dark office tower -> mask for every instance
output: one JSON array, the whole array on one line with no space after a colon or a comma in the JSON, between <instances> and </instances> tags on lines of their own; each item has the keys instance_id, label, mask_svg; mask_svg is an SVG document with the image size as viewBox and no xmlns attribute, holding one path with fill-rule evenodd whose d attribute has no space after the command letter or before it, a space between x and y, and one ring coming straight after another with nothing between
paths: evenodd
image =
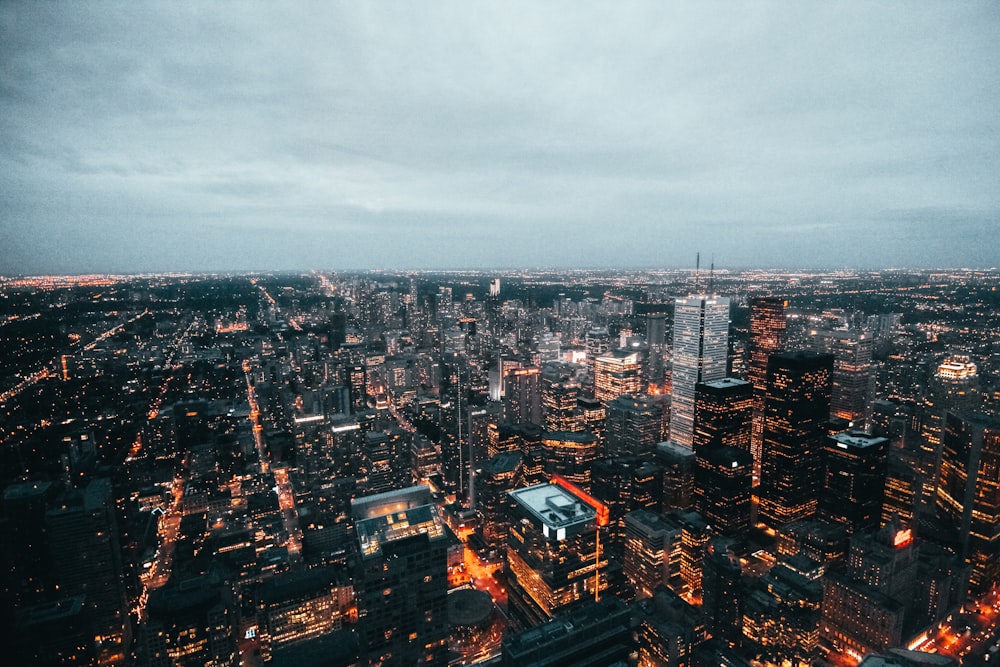
<instances>
[{"instance_id":1,"label":"dark office tower","mask_svg":"<svg viewBox=\"0 0 1000 667\"><path fill-rule=\"evenodd\" d=\"M626 531L624 517L630 512L641 509L658 512L660 507L662 492L662 469L656 464L639 457L620 457L597 460L593 465L592 474L591 494L598 500L608 506L610 513L610 522L607 543L608 552L617 563L621 563Z\"/></svg>"},{"instance_id":2,"label":"dark office tower","mask_svg":"<svg viewBox=\"0 0 1000 667\"><path fill-rule=\"evenodd\" d=\"M549 431L575 431L583 429L582 420L576 416L580 385L573 379L564 375L544 373L542 377L542 411L544 415L544 428Z\"/></svg>"},{"instance_id":3,"label":"dark office tower","mask_svg":"<svg viewBox=\"0 0 1000 667\"><path fill-rule=\"evenodd\" d=\"M2 568L0 574L3 585L3 597L0 601L0 612L25 607L42 601L53 583L48 568L48 551L45 527L45 515L49 500L58 488L50 482L26 482L9 485L3 492L3 511L6 531L0 551L3 556Z\"/></svg>"},{"instance_id":4,"label":"dark office tower","mask_svg":"<svg viewBox=\"0 0 1000 667\"><path fill-rule=\"evenodd\" d=\"M767 394L764 407L765 423L762 453L762 474L759 488L759 521L774 531L789 522L812 516L816 512L822 480L821 453L826 437L825 424L828 420L833 356L811 352L793 352L770 355L767 370Z\"/></svg>"},{"instance_id":5,"label":"dark office tower","mask_svg":"<svg viewBox=\"0 0 1000 667\"><path fill-rule=\"evenodd\" d=\"M708 545L703 563L702 586L703 595L702 612L705 616L708 632L715 638L729 647L738 647L742 644L743 594L741 583L741 568L739 560L726 540L713 540Z\"/></svg>"},{"instance_id":6,"label":"dark office tower","mask_svg":"<svg viewBox=\"0 0 1000 667\"><path fill-rule=\"evenodd\" d=\"M749 451L725 446L709 446L696 451L694 506L712 528L723 535L734 538L743 536L749 531L752 497L752 474L753 460Z\"/></svg>"},{"instance_id":7,"label":"dark office tower","mask_svg":"<svg viewBox=\"0 0 1000 667\"><path fill-rule=\"evenodd\" d=\"M649 382L658 387L662 387L665 380L665 359L667 352L665 330L665 321L666 315L662 313L651 313L646 316L646 338L649 349L647 364L647 377Z\"/></svg>"},{"instance_id":8,"label":"dark office tower","mask_svg":"<svg viewBox=\"0 0 1000 667\"><path fill-rule=\"evenodd\" d=\"M723 378L718 380L696 384L695 393L695 419L693 441L693 447L696 453L702 448L725 446L750 451L752 405L752 385L748 382L732 378Z\"/></svg>"},{"instance_id":9,"label":"dark office tower","mask_svg":"<svg viewBox=\"0 0 1000 667\"><path fill-rule=\"evenodd\" d=\"M477 508L483 518L477 527L477 532L489 548L496 549L505 545L510 522L510 499L507 492L519 486L522 473L524 455L519 450L498 453L484 463L477 478Z\"/></svg>"},{"instance_id":10,"label":"dark office tower","mask_svg":"<svg viewBox=\"0 0 1000 667\"><path fill-rule=\"evenodd\" d=\"M605 405L622 394L637 394L641 389L641 367L638 353L625 350L617 349L598 356L594 362L594 398Z\"/></svg>"},{"instance_id":11,"label":"dark office tower","mask_svg":"<svg viewBox=\"0 0 1000 667\"><path fill-rule=\"evenodd\" d=\"M558 474L586 489L590 489L591 479L591 466L600 456L599 446L594 436L587 432L557 432L544 434L541 444L545 461L545 471L550 474Z\"/></svg>"},{"instance_id":12,"label":"dark office tower","mask_svg":"<svg viewBox=\"0 0 1000 667\"><path fill-rule=\"evenodd\" d=\"M867 394L871 371L871 363L874 337L869 333L855 330L818 330L810 332L814 351L834 355L834 360L830 416L843 419L851 423L854 428L864 427L867 415Z\"/></svg>"},{"instance_id":13,"label":"dark office tower","mask_svg":"<svg viewBox=\"0 0 1000 667\"><path fill-rule=\"evenodd\" d=\"M446 665L448 645L447 593L448 541L446 527L439 515L427 487L419 486L352 500L351 504L360 548L360 566L355 581L360 616L359 627L362 648L370 665Z\"/></svg>"},{"instance_id":14,"label":"dark office tower","mask_svg":"<svg viewBox=\"0 0 1000 667\"><path fill-rule=\"evenodd\" d=\"M538 367L509 369L505 375L504 419L509 422L519 424L523 423L542 424L541 372Z\"/></svg>"},{"instance_id":15,"label":"dark office tower","mask_svg":"<svg viewBox=\"0 0 1000 667\"><path fill-rule=\"evenodd\" d=\"M607 405L605 440L605 450L608 456L642 455L650 453L661 439L662 408L658 402L652 401L648 397L625 394L610 401Z\"/></svg>"},{"instance_id":16,"label":"dark office tower","mask_svg":"<svg viewBox=\"0 0 1000 667\"><path fill-rule=\"evenodd\" d=\"M788 304L787 300L773 297L758 297L751 300L750 311L750 339L749 346L750 358L748 378L753 386L753 415L751 435L751 451L754 457L755 474L759 479L764 423L764 407L766 392L766 376L768 359L770 355L783 350L786 345L786 334L785 309Z\"/></svg>"},{"instance_id":17,"label":"dark office tower","mask_svg":"<svg viewBox=\"0 0 1000 667\"><path fill-rule=\"evenodd\" d=\"M657 445L655 452L656 459L663 469L663 482L662 511L666 513L675 510L688 510L691 506L694 484L695 456L691 450L674 443L664 442Z\"/></svg>"},{"instance_id":18,"label":"dark office tower","mask_svg":"<svg viewBox=\"0 0 1000 667\"><path fill-rule=\"evenodd\" d=\"M679 576L680 542L681 530L679 526L666 521L656 512L645 510L639 510L625 514L625 542L623 558L623 568L626 581L626 599L640 599L652 597L657 587L668 585L672 574ZM672 563L671 555L676 555ZM672 564L676 572L671 571Z\"/></svg>"},{"instance_id":19,"label":"dark office tower","mask_svg":"<svg viewBox=\"0 0 1000 667\"><path fill-rule=\"evenodd\" d=\"M83 594L27 607L11 609L11 614L17 617L17 621L6 621L3 630L5 663L15 665L96 665L98 656L94 644L94 635L87 617Z\"/></svg>"},{"instance_id":20,"label":"dark office tower","mask_svg":"<svg viewBox=\"0 0 1000 667\"><path fill-rule=\"evenodd\" d=\"M542 625L505 637L503 644L503 658L500 664L504 667L603 667L627 664L631 648L631 613L628 606L618 598L609 597L597 602L593 602L574 611Z\"/></svg>"},{"instance_id":21,"label":"dark office tower","mask_svg":"<svg viewBox=\"0 0 1000 667\"><path fill-rule=\"evenodd\" d=\"M712 295L694 295L675 300L671 376L671 397L670 441L691 449L693 442L695 402L695 386L700 382L707 382L724 378L727 372L729 316L729 299Z\"/></svg>"},{"instance_id":22,"label":"dark office tower","mask_svg":"<svg viewBox=\"0 0 1000 667\"><path fill-rule=\"evenodd\" d=\"M171 667L175 665L204 665L214 667L222 667L239 662L234 630L236 623L231 590L214 575L203 575L181 582L169 583L166 587L150 591L147 608L148 616L140 631L137 650L139 667Z\"/></svg>"},{"instance_id":23,"label":"dark office tower","mask_svg":"<svg viewBox=\"0 0 1000 667\"><path fill-rule=\"evenodd\" d=\"M1000 582L1000 419L978 413L949 413L945 415L940 478L937 490L937 510L939 517L954 532L960 552L970 566L969 595L979 595Z\"/></svg>"},{"instance_id":24,"label":"dark office tower","mask_svg":"<svg viewBox=\"0 0 1000 667\"><path fill-rule=\"evenodd\" d=\"M678 523L681 528L680 568L682 591L691 596L700 597L702 585L702 566L708 543L713 536L712 529L697 512L680 512L669 515L669 519Z\"/></svg>"},{"instance_id":25,"label":"dark office tower","mask_svg":"<svg viewBox=\"0 0 1000 667\"><path fill-rule=\"evenodd\" d=\"M46 514L45 521L53 578L58 583L60 595L84 595L86 613L92 621L96 636L101 637L101 655L103 660L114 660L114 656L123 656L131 641L131 633L114 501L109 479L93 479L83 491L71 490L57 498L54 505Z\"/></svg>"},{"instance_id":26,"label":"dark office tower","mask_svg":"<svg viewBox=\"0 0 1000 667\"><path fill-rule=\"evenodd\" d=\"M874 530L880 525L888 462L888 442L885 438L870 436L862 432L849 432L828 436L823 452L824 472L823 487L819 500L819 517L825 520L845 525L850 534Z\"/></svg>"},{"instance_id":27,"label":"dark office tower","mask_svg":"<svg viewBox=\"0 0 1000 667\"><path fill-rule=\"evenodd\" d=\"M607 587L605 554L600 550L599 527L608 524L608 509L574 486L558 479L552 483L545 483L511 491L512 519L507 545L508 613L514 629L521 630L539 625L596 600Z\"/></svg>"}]
</instances>

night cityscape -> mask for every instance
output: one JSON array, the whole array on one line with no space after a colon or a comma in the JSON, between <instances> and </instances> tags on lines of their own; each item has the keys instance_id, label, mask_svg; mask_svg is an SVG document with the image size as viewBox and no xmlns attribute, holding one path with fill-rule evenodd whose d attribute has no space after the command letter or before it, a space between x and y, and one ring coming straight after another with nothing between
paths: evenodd
<instances>
[{"instance_id":1,"label":"night cityscape","mask_svg":"<svg viewBox=\"0 0 1000 667\"><path fill-rule=\"evenodd\" d=\"M1000 271L730 272L712 269L662 272L344 273L7 278L2 285L2 508L6 649L16 664L350 665L373 664L828 665L887 664L983 664L997 653L1000 568ZM938 663L899 650L950 657Z\"/></svg>"},{"instance_id":2,"label":"night cityscape","mask_svg":"<svg viewBox=\"0 0 1000 667\"><path fill-rule=\"evenodd\" d=\"M424 2L4 2L0 3L0 666L159 667L986 667L1000 663L1000 39L1000 6L993 0L658 2L431 0Z\"/></svg>"}]
</instances>

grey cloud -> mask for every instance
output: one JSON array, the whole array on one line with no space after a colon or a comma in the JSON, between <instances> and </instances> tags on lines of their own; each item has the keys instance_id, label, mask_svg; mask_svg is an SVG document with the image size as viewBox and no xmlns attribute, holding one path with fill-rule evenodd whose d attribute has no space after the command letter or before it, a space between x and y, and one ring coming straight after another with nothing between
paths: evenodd
<instances>
[{"instance_id":1,"label":"grey cloud","mask_svg":"<svg viewBox=\"0 0 1000 667\"><path fill-rule=\"evenodd\" d=\"M153 4L53 4L6 2L0 6L0 230L9 250L0 257L0 272L338 267L453 266L685 265L699 248L732 265L806 263L818 266L943 265L971 257L996 265L996 211L1000 210L999 49L994 45L1000 19L995 3L656 3L517 3ZM894 241L887 250L857 240L884 237ZM46 245L40 231L73 241ZM915 233L924 218L948 221ZM933 243L935 230L948 230L948 244Z\"/></svg>"}]
</instances>

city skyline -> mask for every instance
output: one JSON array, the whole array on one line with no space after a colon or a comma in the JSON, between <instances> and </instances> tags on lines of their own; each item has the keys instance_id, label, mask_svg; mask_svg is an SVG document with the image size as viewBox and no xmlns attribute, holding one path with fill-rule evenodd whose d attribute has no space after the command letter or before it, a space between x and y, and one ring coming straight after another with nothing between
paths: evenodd
<instances>
[{"instance_id":1,"label":"city skyline","mask_svg":"<svg viewBox=\"0 0 1000 667\"><path fill-rule=\"evenodd\" d=\"M996 267L1000 163L996 31L1000 15L993 3L811 4L681 5L495 5L243 6L195 6L43 5L10 1L0 8L0 201L0 275L394 269L630 268L691 267L696 251L729 268L831 269Z\"/></svg>"}]
</instances>

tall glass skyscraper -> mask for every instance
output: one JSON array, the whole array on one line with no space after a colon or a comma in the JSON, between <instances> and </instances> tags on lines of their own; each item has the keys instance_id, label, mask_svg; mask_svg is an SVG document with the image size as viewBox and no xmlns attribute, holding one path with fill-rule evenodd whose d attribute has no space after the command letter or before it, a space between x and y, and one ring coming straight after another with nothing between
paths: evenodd
<instances>
[{"instance_id":1,"label":"tall glass skyscraper","mask_svg":"<svg viewBox=\"0 0 1000 667\"><path fill-rule=\"evenodd\" d=\"M756 477L760 477L761 447L764 425L764 405L766 393L766 371L769 356L783 350L786 344L786 325L784 311L788 304L787 300L775 297L757 297L751 300L750 313L750 359L748 378L753 385L753 412L751 434L751 452L754 458L754 472Z\"/></svg>"},{"instance_id":2,"label":"tall glass skyscraper","mask_svg":"<svg viewBox=\"0 0 1000 667\"><path fill-rule=\"evenodd\" d=\"M684 447L691 448L693 444L695 401L695 387L697 383L721 379L727 375L729 312L730 300L724 297L701 295L694 295L677 299L675 305L673 336L672 389L670 440Z\"/></svg>"}]
</instances>

